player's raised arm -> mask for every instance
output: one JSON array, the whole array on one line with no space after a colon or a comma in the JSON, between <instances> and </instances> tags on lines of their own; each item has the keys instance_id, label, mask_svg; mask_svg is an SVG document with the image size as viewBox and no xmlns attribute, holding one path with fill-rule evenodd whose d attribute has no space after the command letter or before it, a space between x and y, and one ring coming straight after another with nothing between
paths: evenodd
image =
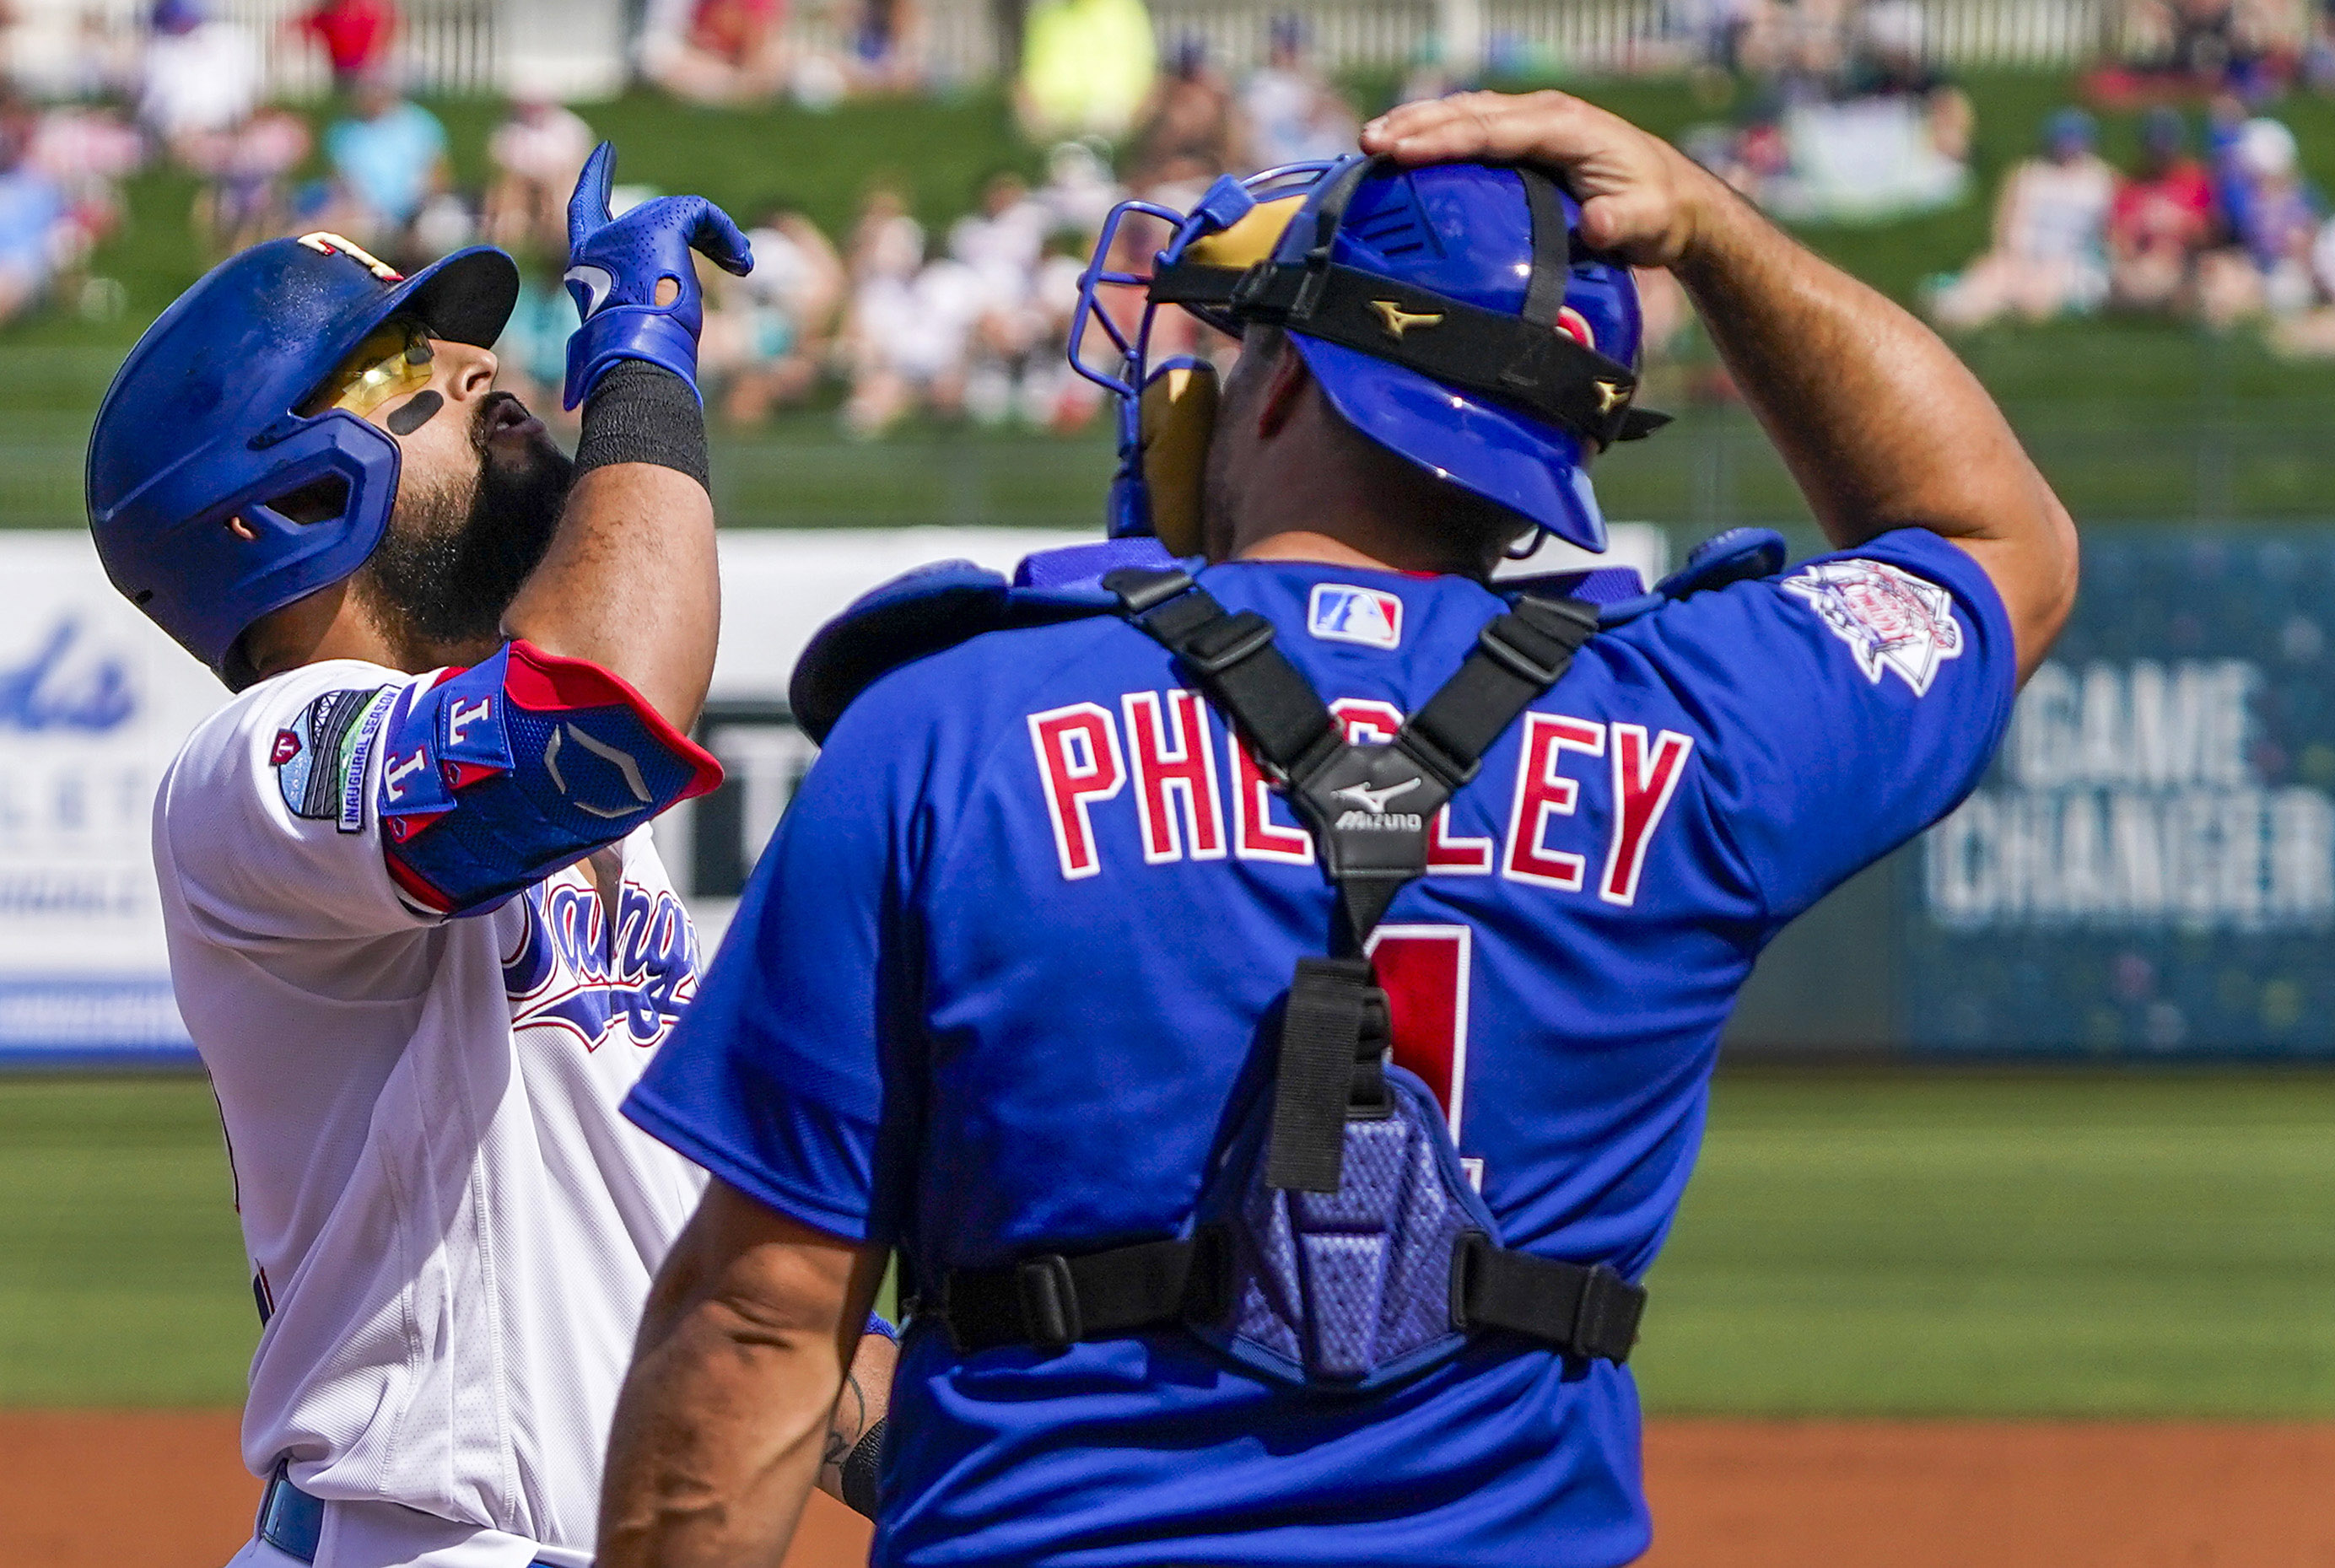
<instances>
[{"instance_id":1,"label":"player's raised arm","mask_svg":"<svg viewBox=\"0 0 2335 1568\"><path fill-rule=\"evenodd\" d=\"M2074 603L2078 552L2074 525L1982 386L1936 335L1907 312L1791 240L1718 180L1665 142L1599 109L1560 92L1517 96L1475 92L1399 108L1364 129L1363 148L1410 164L1470 160L1535 161L1562 175L1581 200L1584 239L1639 264L1670 267L1693 295L1719 350L1834 544L1850 547L1894 528L1917 527L1951 537L1980 561L2002 596L2016 634L2021 679L2039 664Z\"/></svg>"},{"instance_id":2,"label":"player's raised arm","mask_svg":"<svg viewBox=\"0 0 2335 1568\"><path fill-rule=\"evenodd\" d=\"M742 275L751 265L746 240L727 216L700 196L660 198L611 218L608 203L615 149L604 142L586 164L571 203L569 285L584 320L570 344L565 402L585 409L574 488L549 549L505 615L506 631L548 651L591 661L630 682L666 720L684 731L695 721L710 681L718 634L719 591L703 414L694 379L702 305L691 255L693 247L728 271Z\"/></svg>"}]
</instances>

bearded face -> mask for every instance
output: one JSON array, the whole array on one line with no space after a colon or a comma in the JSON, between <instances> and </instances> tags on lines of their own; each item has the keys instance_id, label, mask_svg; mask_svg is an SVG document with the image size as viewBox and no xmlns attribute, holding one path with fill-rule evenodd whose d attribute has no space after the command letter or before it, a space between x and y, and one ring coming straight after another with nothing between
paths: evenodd
<instances>
[{"instance_id":1,"label":"bearded face","mask_svg":"<svg viewBox=\"0 0 2335 1568\"><path fill-rule=\"evenodd\" d=\"M573 462L542 433L520 443L494 439L527 415L516 398L499 391L479 402L462 459L425 468L408 458L388 530L357 576L357 586L391 641L416 654L421 666L444 659L437 651L500 641L502 615L548 549L573 480Z\"/></svg>"}]
</instances>

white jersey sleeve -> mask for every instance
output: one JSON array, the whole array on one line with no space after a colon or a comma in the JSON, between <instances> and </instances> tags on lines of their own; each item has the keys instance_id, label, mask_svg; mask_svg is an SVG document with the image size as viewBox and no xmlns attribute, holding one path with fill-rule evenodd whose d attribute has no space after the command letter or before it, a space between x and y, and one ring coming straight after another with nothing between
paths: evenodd
<instances>
[{"instance_id":1,"label":"white jersey sleeve","mask_svg":"<svg viewBox=\"0 0 2335 1568\"><path fill-rule=\"evenodd\" d=\"M356 660L315 663L263 682L214 714L194 732L164 777L155 809L156 861L164 875L176 877L189 914L210 940L232 948L301 940L383 936L438 924L440 917L402 897L385 866L377 807L384 729L391 708L407 687L429 680Z\"/></svg>"}]
</instances>

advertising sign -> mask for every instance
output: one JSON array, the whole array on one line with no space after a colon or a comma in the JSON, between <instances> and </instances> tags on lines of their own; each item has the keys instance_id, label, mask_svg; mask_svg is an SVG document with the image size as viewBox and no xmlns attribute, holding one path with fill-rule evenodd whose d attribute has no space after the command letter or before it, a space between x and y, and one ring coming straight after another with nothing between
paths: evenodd
<instances>
[{"instance_id":1,"label":"advertising sign","mask_svg":"<svg viewBox=\"0 0 2335 1568\"><path fill-rule=\"evenodd\" d=\"M228 696L212 676L112 591L83 533L0 532L0 579L8 583L11 615L0 620L0 1065L190 1062L195 1059L172 998L150 852L151 813L157 783L187 734ZM738 531L722 537L724 627L701 739L724 763L728 779L718 792L670 812L656 827L660 848L711 950L756 858L815 752L786 708L787 680L810 634L862 592L916 566L957 557L1007 572L1023 555L1081 538L1052 530L931 529ZM1655 529L1620 528L1610 560L1660 573L1664 540ZM1552 556L1533 569L1564 569L1571 561Z\"/></svg>"},{"instance_id":2,"label":"advertising sign","mask_svg":"<svg viewBox=\"0 0 2335 1568\"><path fill-rule=\"evenodd\" d=\"M2303 1054L2335 1051L2335 544L2305 536L2185 534L2157 538L2134 534L2087 540L2082 597L2066 634L2021 695L2007 743L1987 781L1923 844L1905 921L1903 1025L1914 1045L1954 1052Z\"/></svg>"},{"instance_id":3,"label":"advertising sign","mask_svg":"<svg viewBox=\"0 0 2335 1568\"><path fill-rule=\"evenodd\" d=\"M111 590L84 534L0 535L0 576L8 583L11 614L0 619L0 1054L61 1060L93 1053L131 1060L184 1053L187 1040L170 989L149 842L152 804L160 771L187 731L226 695L214 679Z\"/></svg>"}]
</instances>

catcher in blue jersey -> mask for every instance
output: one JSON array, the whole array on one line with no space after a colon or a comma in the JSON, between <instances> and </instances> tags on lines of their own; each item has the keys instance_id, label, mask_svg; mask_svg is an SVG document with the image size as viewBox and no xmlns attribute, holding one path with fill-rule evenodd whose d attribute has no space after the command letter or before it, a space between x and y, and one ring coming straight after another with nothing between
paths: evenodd
<instances>
[{"instance_id":1,"label":"catcher in blue jersey","mask_svg":"<svg viewBox=\"0 0 2335 1568\"><path fill-rule=\"evenodd\" d=\"M1243 353L1217 397L1204 366L1152 363L1144 324L1126 334L1124 443L1112 542L1032 558L1012 581L944 566L881 590L819 634L795 679L796 710L826 746L756 875L693 1010L627 1101L628 1114L718 1178L654 1288L615 1428L602 1510L602 1568L777 1561L794 1527L865 1312L895 1252L911 1310L879 1463L877 1563L1619 1565L1649 1544L1631 1355L1654 1260L1691 1168L1720 1028L1763 944L1830 888L1945 814L1978 779L2076 591L2074 528L1976 380L1907 314L1800 248L1665 144L1588 105L1547 92L1408 105L1365 130L1362 156L1213 188L1144 275L1089 274L1240 332ZM1589 472L1598 452L1661 422L1636 408L1634 264L1676 273L1836 550L1788 570L1774 536L1723 537L1652 592L1614 572L1496 581L1500 557L1544 533L1603 547Z\"/></svg>"}]
</instances>

